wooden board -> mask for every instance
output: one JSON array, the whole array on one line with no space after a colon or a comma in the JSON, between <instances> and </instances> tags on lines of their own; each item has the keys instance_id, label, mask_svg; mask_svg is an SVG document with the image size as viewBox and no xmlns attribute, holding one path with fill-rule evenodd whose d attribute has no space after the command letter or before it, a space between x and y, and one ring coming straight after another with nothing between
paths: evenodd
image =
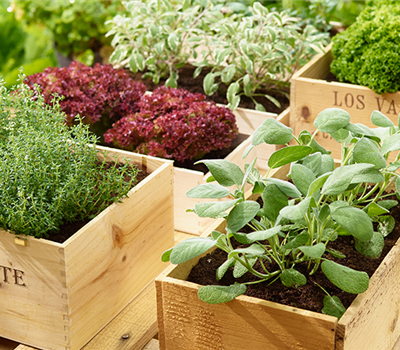
<instances>
[{"instance_id":1,"label":"wooden board","mask_svg":"<svg viewBox=\"0 0 400 350\"><path fill-rule=\"evenodd\" d=\"M20 241L15 241L15 236L4 231L0 231L0 264L7 273L0 286L0 297L1 319L0 336L30 345L46 349L63 350L79 349L115 316L147 285L166 267L160 260L161 253L173 245L173 169L172 162L127 152L108 149L108 158L119 152L124 157L140 162L142 166L152 171L151 175L134 187L122 203L114 203L62 244L31 237L21 237Z\"/></svg>"},{"instance_id":2,"label":"wooden board","mask_svg":"<svg viewBox=\"0 0 400 350\"><path fill-rule=\"evenodd\" d=\"M155 287L154 283L150 283L103 329L90 341L84 346L82 350L140 350L157 334L157 319L156 308ZM191 235L176 231L174 234L174 245L185 239L192 237ZM13 349L20 350L35 350L34 348L23 345L19 345L15 343L15 347L2 349L0 344L0 350L9 350ZM164 267L169 265L164 263ZM146 350L152 350L151 347Z\"/></svg>"},{"instance_id":3,"label":"wooden board","mask_svg":"<svg viewBox=\"0 0 400 350\"><path fill-rule=\"evenodd\" d=\"M291 86L291 98L290 102L291 114L290 124L294 130L296 135L304 129L312 132L316 131L313 123L317 115L323 110L327 108L340 108L345 110L350 113L352 123L361 123L370 127L377 128L370 122L370 115L375 110L380 111L392 120L397 126L400 109L400 92L378 95L367 87L351 84L335 82L328 82L326 79L330 71L330 64L333 59L330 45L324 54L319 54L295 74L292 79ZM340 151L339 144L328 134L324 133L320 133L315 137L316 141L326 148L333 151L332 156L340 160Z\"/></svg>"},{"instance_id":4,"label":"wooden board","mask_svg":"<svg viewBox=\"0 0 400 350\"><path fill-rule=\"evenodd\" d=\"M240 296L227 304L209 305L199 300L196 294L201 285L185 281L200 257L195 258L183 264L168 267L156 280L158 323L159 330L160 350L203 350L207 344L220 344L214 349L223 350L265 349L272 350L290 349L369 350L381 350L400 349L400 343L395 344L400 334L398 318L400 313L400 295L397 282L400 278L400 239L371 278L369 288L365 293L358 295L339 322L333 317L244 296ZM213 230L224 232L225 219L218 219L202 236L210 235ZM283 180L288 171L286 166L270 175ZM245 196L250 199L255 199L249 193Z\"/></svg>"},{"instance_id":5,"label":"wooden board","mask_svg":"<svg viewBox=\"0 0 400 350\"><path fill-rule=\"evenodd\" d=\"M192 188L200 184L206 183L206 179L210 176L210 172L204 175L202 172L174 167L174 183L175 209L174 213L175 217L175 229L185 232L197 235L201 235L215 220L208 218L199 218L196 214L186 212L187 209L194 208L194 204L200 200L186 197L186 192ZM257 161L256 166L263 175L267 170L267 161L269 157L277 148L275 145L262 144L254 148L245 159L241 159L244 151L251 142L250 136L234 149L225 159L235 163L243 169L245 163L249 163L257 156ZM288 126L290 111L288 108L277 117L274 114L240 108L236 108L234 112L239 130L241 134L250 135L258 128L266 118L275 118Z\"/></svg>"}]
</instances>

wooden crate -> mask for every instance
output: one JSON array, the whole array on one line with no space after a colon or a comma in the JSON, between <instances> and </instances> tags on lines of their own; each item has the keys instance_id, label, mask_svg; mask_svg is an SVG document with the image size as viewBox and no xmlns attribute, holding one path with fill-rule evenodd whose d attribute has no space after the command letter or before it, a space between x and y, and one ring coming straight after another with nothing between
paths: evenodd
<instances>
[{"instance_id":1,"label":"wooden crate","mask_svg":"<svg viewBox=\"0 0 400 350\"><path fill-rule=\"evenodd\" d=\"M375 127L370 120L370 116L373 111L377 110L383 113L397 125L400 108L400 92L378 95L370 89L366 87L353 84L325 81L330 71L330 65L333 59L330 45L327 49L325 54L319 54L295 74L292 79L291 86L291 97L290 106L292 110L290 124L296 135L301 131L305 129L311 132L315 132L314 121L317 115L323 110L331 107L343 109L350 113L352 123L361 123L369 127ZM327 133L319 133L315 139L324 147L333 151L332 154L334 158L340 159L340 147L336 141Z\"/></svg>"},{"instance_id":2,"label":"wooden crate","mask_svg":"<svg viewBox=\"0 0 400 350\"><path fill-rule=\"evenodd\" d=\"M197 185L205 183L210 174L209 172L205 175L201 172L182 168L174 167L174 181L175 185L174 189L175 203L175 229L196 235L200 235L216 220L208 218L199 218L195 213L187 213L185 209L194 208L195 203L199 202L199 199L195 199L186 197L186 192ZM234 112L240 133L250 136L265 119L270 118L275 118L284 124L289 126L290 109L288 108L278 116L274 114L240 108L236 108ZM265 173L267 169L267 161L270 155L276 150L276 146L264 144L255 147L245 159L241 159L244 151L251 142L250 137L243 142L233 151L228 155L225 159L233 162L243 168L245 163L250 163L257 155L257 163L256 165L260 172Z\"/></svg>"},{"instance_id":3,"label":"wooden crate","mask_svg":"<svg viewBox=\"0 0 400 350\"><path fill-rule=\"evenodd\" d=\"M229 350L265 349L272 350L292 349L323 350L391 350L400 334L400 324L398 320L400 312L400 296L397 285L400 278L400 241L398 241L372 276L368 290L357 297L339 321L334 317L245 296L239 296L234 300L225 304L210 305L201 301L197 296L200 285L185 281L195 263L197 263L199 256L183 264L168 267L156 280L160 350L200 350L204 349ZM219 219L202 236L210 235L213 229L224 233L225 223L224 219ZM288 166L275 172L272 176L284 179L288 170ZM248 192L248 198L253 199L252 195Z\"/></svg>"},{"instance_id":4,"label":"wooden crate","mask_svg":"<svg viewBox=\"0 0 400 350\"><path fill-rule=\"evenodd\" d=\"M137 162L151 172L149 176L132 189L122 203L114 203L62 244L43 239L37 239L33 237L19 237L2 230L0 234L0 265L1 269L0 290L0 336L6 338L42 349L63 350L74 350L79 349L113 318L166 267L160 260L161 253L173 245L173 162L109 148L97 147L101 150L107 150L110 159L117 155L120 162L126 158Z\"/></svg>"}]
</instances>

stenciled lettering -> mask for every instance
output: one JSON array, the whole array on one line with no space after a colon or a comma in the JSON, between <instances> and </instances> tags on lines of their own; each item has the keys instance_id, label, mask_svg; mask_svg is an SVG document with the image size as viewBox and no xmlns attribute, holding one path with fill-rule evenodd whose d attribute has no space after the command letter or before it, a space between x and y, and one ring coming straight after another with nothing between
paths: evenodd
<instances>
[{"instance_id":1,"label":"stenciled lettering","mask_svg":"<svg viewBox=\"0 0 400 350\"><path fill-rule=\"evenodd\" d=\"M3 283L12 284L17 285L23 287L27 287L23 280L23 276L26 274L23 271L9 267L0 265L0 271L2 268L3 272Z\"/></svg>"},{"instance_id":2,"label":"stenciled lettering","mask_svg":"<svg viewBox=\"0 0 400 350\"><path fill-rule=\"evenodd\" d=\"M385 105L386 105L385 101L387 101L387 100L376 97L376 98L378 109L380 112L388 114L392 114L397 115L396 105L394 100L391 100L387 109L387 111ZM385 110L384 108L385 106Z\"/></svg>"},{"instance_id":3,"label":"stenciled lettering","mask_svg":"<svg viewBox=\"0 0 400 350\"><path fill-rule=\"evenodd\" d=\"M343 102L345 107L350 108L354 108L354 107L359 110L364 110L365 108L364 97L365 99L364 95L354 95L350 93L347 93L343 96L339 96L339 91L333 91L334 93L334 106L341 107L343 106Z\"/></svg>"}]
</instances>

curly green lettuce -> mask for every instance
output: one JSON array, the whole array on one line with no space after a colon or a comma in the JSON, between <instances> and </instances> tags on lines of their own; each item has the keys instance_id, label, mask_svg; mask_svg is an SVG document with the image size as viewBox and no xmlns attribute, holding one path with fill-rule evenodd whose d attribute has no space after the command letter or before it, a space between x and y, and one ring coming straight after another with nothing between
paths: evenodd
<instances>
[{"instance_id":1,"label":"curly green lettuce","mask_svg":"<svg viewBox=\"0 0 400 350\"><path fill-rule=\"evenodd\" d=\"M400 2L384 1L380 1L371 6L367 7L360 15L355 23L346 30L333 38L333 44L332 51L334 59L331 65L331 72L342 82L348 82L369 87L378 94L383 94L389 92L397 92L400 88Z\"/></svg>"}]
</instances>

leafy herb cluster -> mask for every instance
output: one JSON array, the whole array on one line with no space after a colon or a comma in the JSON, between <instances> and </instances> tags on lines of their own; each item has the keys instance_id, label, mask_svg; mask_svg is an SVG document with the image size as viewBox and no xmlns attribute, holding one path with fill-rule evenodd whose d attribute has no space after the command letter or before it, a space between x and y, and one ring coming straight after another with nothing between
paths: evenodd
<instances>
[{"instance_id":1,"label":"leafy herb cluster","mask_svg":"<svg viewBox=\"0 0 400 350\"><path fill-rule=\"evenodd\" d=\"M136 167L127 163L121 167L113 166L104 174L105 161L98 161L96 156L97 152L93 145L97 139L89 132L86 126L79 125L69 128L64 124L65 117L56 98L51 106L47 105L38 90L33 91L25 84L21 83L16 91L10 93L1 81L0 90L0 227L18 234L32 235L39 238L48 236L49 231L57 231L62 223L92 218L113 202L118 201L125 197L132 186L138 171ZM124 177L131 176L131 182L125 182Z\"/></svg>"},{"instance_id":2,"label":"leafy herb cluster","mask_svg":"<svg viewBox=\"0 0 400 350\"><path fill-rule=\"evenodd\" d=\"M396 205L398 201L385 199L385 191L393 181L398 195L400 191L400 177L396 172L400 167L400 152L393 163L388 161L389 153L400 150L400 129L378 110L372 113L370 121L379 128L372 129L360 124L351 123L349 114L342 109L331 108L319 113L314 123L316 130L314 134L304 131L295 138L291 129L273 119L268 119L252 134L252 143L245 152L244 157L254 147L264 142L270 144L287 144L293 139L298 145L288 146L273 153L268 161L269 171L263 178L254 167L255 160L242 171L237 165L225 160L204 160L212 175L207 181L217 181L218 184L202 184L190 190L186 195L195 198L225 198L230 200L197 203L192 211L201 217L226 218L226 232L213 231L211 237L190 238L164 253L163 260L177 264L182 263L216 246L227 253L227 260L217 270L216 279L220 280L227 270L233 267L236 279L248 271L258 277L260 282L272 283L279 279L287 288L307 283L307 277L295 269L299 263L307 263L309 274L314 274L319 268L333 284L348 293L362 293L368 288L369 278L365 272L357 271L330 260L328 256L341 257L341 253L327 248L328 243L341 235L350 235L354 237L355 249L367 257L374 258L380 256L384 243L384 239L394 227L394 220L389 213L389 209ZM229 286L204 286L199 291L199 298L209 303L226 302L246 292L246 282ZM317 132L328 133L341 144L342 150L341 164L337 167L329 153L313 139ZM345 309L338 298L326 295L323 312L340 317ZM270 171L291 163L289 176L292 182L269 177ZM246 199L244 190L246 182L253 185L253 193L261 196L263 200L262 208L256 201ZM241 244L248 244L247 248L233 248L230 239L234 239ZM269 271L263 264L274 261L279 268ZM247 225L255 231L247 234L240 231ZM258 260L262 264L262 271L252 268ZM373 221L378 223L378 229L374 232Z\"/></svg>"},{"instance_id":3,"label":"leafy herb cluster","mask_svg":"<svg viewBox=\"0 0 400 350\"><path fill-rule=\"evenodd\" d=\"M63 55L90 65L94 64L95 54L102 46L110 45L111 39L104 35L110 28L104 23L118 13L123 10L120 1L116 0L109 1L97 0L85 1L87 0L59 0L55 1L51 0L43 0L39 1L31 0L14 0L18 12L22 12L23 19L28 23L44 24L51 33L57 50Z\"/></svg>"},{"instance_id":4,"label":"leafy herb cluster","mask_svg":"<svg viewBox=\"0 0 400 350\"><path fill-rule=\"evenodd\" d=\"M183 89L159 87L152 94L143 96L138 104L139 112L124 117L113 125L112 129L108 130L104 137L106 142L113 143L116 147L151 155L183 161L189 159L198 159L205 154L213 150L222 149L229 146L238 133L234 114L226 107L218 106L213 102L206 102L204 94L192 93Z\"/></svg>"},{"instance_id":5,"label":"leafy herb cluster","mask_svg":"<svg viewBox=\"0 0 400 350\"><path fill-rule=\"evenodd\" d=\"M331 72L341 81L366 86L373 90L380 95L389 92L397 92L400 88L400 57L398 53L400 45L400 3L395 1L376 1L370 6L366 7L364 11L360 14L355 23L346 30L333 38L333 42L332 51L334 59L331 65Z\"/></svg>"},{"instance_id":6,"label":"leafy herb cluster","mask_svg":"<svg viewBox=\"0 0 400 350\"><path fill-rule=\"evenodd\" d=\"M118 67L127 66L134 72L145 71L144 78L152 78L156 84L160 78L167 77L166 86L177 87L180 67L194 60L198 68L195 72L195 77L205 68L213 70L204 80L204 90L207 95L215 94L221 81L229 86L227 97L232 109L238 105L242 94L254 99L257 89L276 90L282 91L282 87L287 87L290 77L294 70L304 63L328 42L327 34L320 33L312 26L302 28L296 24L299 19L291 17L285 12L280 13L268 10L257 1L245 11L234 12L229 10L229 2L226 7L215 1L184 0L186 1L148 0L144 1L131 1L124 3L129 14L117 15L111 22L113 27L107 35L114 35L112 45L116 48L109 60ZM263 109L262 104L256 103L257 109ZM268 93L266 97L278 104ZM233 8L242 5L235 2Z\"/></svg>"}]
</instances>

